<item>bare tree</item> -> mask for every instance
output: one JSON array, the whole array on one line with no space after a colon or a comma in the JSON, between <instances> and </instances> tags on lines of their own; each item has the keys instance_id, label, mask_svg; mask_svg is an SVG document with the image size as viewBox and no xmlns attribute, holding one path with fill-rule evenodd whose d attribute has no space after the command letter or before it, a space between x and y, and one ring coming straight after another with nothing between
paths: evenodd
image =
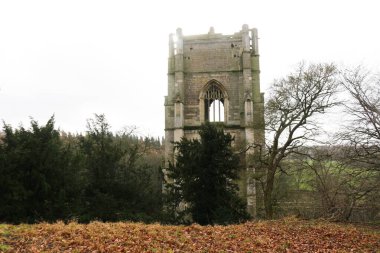
<instances>
[{"instance_id":1,"label":"bare tree","mask_svg":"<svg viewBox=\"0 0 380 253\"><path fill-rule=\"evenodd\" d=\"M275 81L272 86L270 96L266 103L265 112L265 123L267 138L266 148L262 147L260 156L261 168L265 171L264 176L261 181L263 187L265 211L267 218L273 218L273 208L272 197L275 175L278 170L284 170L281 166L281 161L287 156L298 151L307 141L316 141L314 137L318 134L319 128L318 123L314 120L316 115L325 113L326 109L333 107L338 103L334 100L334 95L337 91L337 67L333 64L314 64L308 65L301 63L294 73L280 80Z\"/></svg>"},{"instance_id":2,"label":"bare tree","mask_svg":"<svg viewBox=\"0 0 380 253\"><path fill-rule=\"evenodd\" d=\"M380 170L380 86L380 77L372 74L361 67L356 67L358 68L343 71L341 83L351 96L351 100L345 104L348 113L352 116L352 120L343 133L339 135L340 139L349 143L350 145L350 157L357 162L364 163L371 168L376 170Z\"/></svg>"}]
</instances>

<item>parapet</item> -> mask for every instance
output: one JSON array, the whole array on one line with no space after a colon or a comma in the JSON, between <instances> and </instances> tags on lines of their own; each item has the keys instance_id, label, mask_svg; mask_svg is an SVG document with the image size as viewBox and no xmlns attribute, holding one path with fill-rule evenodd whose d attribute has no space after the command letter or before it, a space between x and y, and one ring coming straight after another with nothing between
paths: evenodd
<instances>
[{"instance_id":1,"label":"parapet","mask_svg":"<svg viewBox=\"0 0 380 253\"><path fill-rule=\"evenodd\" d=\"M184 44L191 44L214 43L228 43L233 47L237 45L241 46L244 51L250 51L252 55L258 55L258 35L256 27L250 29L248 25L244 24L239 32L229 35L224 35L221 33L215 33L214 27L210 27L209 32L204 34L192 35L183 35L182 28L177 28L176 34L169 34L169 57L173 56L177 54L183 54Z\"/></svg>"}]
</instances>

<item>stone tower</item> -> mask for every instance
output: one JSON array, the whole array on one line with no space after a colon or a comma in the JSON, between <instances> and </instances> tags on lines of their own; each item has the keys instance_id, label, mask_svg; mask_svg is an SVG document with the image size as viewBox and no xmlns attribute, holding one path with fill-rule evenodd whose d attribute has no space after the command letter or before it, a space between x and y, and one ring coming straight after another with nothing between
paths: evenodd
<instances>
[{"instance_id":1,"label":"stone tower","mask_svg":"<svg viewBox=\"0 0 380 253\"><path fill-rule=\"evenodd\" d=\"M198 131L201 124L207 121L223 124L225 131L231 133L235 138L234 144L237 149L253 143L264 143L263 102L263 93L260 92L258 38L256 29L249 29L248 25L243 25L242 30L232 35L217 34L211 26L209 33L200 35L184 36L180 28L176 30L176 35L170 34L169 41L168 80L168 94L165 98L165 151L166 161L174 161L173 142L180 141L181 137L185 137L189 139L198 138ZM255 151L250 148L247 153L242 157L239 187L241 197L246 199L248 212L255 216L257 200L255 182L249 174L255 170L251 157Z\"/></svg>"}]
</instances>

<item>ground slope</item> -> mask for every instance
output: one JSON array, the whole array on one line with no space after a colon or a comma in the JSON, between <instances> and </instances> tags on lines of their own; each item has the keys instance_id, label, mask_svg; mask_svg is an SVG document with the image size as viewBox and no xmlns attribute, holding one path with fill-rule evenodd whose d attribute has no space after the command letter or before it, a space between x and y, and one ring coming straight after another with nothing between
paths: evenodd
<instances>
[{"instance_id":1,"label":"ground slope","mask_svg":"<svg viewBox=\"0 0 380 253\"><path fill-rule=\"evenodd\" d=\"M201 226L197 225L185 226L164 226L156 224L150 225L135 223L108 223L94 222L86 225L74 223L65 224L61 223L50 224L44 223L32 225L0 225L0 252L380 252L380 235L377 231L368 229L367 231L350 225L341 225L320 221L304 221L292 218L273 221L250 222L238 225L222 226Z\"/></svg>"}]
</instances>

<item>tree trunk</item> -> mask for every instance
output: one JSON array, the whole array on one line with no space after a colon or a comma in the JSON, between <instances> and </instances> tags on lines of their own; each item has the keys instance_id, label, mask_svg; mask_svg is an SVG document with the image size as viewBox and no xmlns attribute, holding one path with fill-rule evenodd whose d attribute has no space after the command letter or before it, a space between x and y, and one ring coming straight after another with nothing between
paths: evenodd
<instances>
[{"instance_id":1,"label":"tree trunk","mask_svg":"<svg viewBox=\"0 0 380 253\"><path fill-rule=\"evenodd\" d=\"M264 202L266 217L268 219L272 219L273 217L273 208L272 195L274 183L275 170L268 168L267 174L267 178L264 193Z\"/></svg>"}]
</instances>

